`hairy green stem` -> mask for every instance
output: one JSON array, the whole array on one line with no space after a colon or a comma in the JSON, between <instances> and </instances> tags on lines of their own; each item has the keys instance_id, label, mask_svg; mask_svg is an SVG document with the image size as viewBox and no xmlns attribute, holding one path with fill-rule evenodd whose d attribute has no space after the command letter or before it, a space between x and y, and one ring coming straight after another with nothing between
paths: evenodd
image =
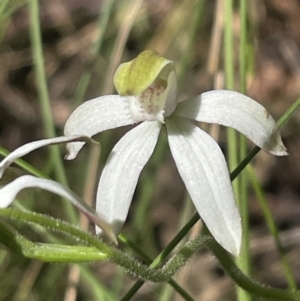
<instances>
[{"instance_id":1,"label":"hairy green stem","mask_svg":"<svg viewBox=\"0 0 300 301\"><path fill-rule=\"evenodd\" d=\"M204 244L208 245L228 273L236 283L246 290L256 295L275 301L300 301L300 291L292 291L270 288L258 283L244 274L236 265L229 254L215 241L206 228L203 234L191 240L175 253L167 263L162 268L152 269L131 257L107 245L96 238L76 228L70 224L50 218L41 214L26 213L11 209L0 209L0 215L7 218L20 220L45 226L50 229L70 234L98 249L104 257L123 267L132 274L145 280L155 282L164 282L169 280L187 261L198 248ZM22 245L21 252L27 254L28 251L35 250L32 243L20 236L15 240L16 233L12 230L2 221L0 229L3 234L4 239L13 239L13 244ZM43 260L42 250L37 258ZM58 249L63 250L63 246L59 244ZM62 257L67 253L68 247L65 252ZM91 249L85 248L85 252ZM94 248L91 253L95 252ZM35 247L39 247L36 243ZM40 244L40 248L44 246ZM45 258L50 260L50 257ZM47 256L50 256L48 252Z\"/></svg>"},{"instance_id":2,"label":"hairy green stem","mask_svg":"<svg viewBox=\"0 0 300 301\"><path fill-rule=\"evenodd\" d=\"M0 228L1 234L0 241L12 250L17 253L29 258L41 260L47 262L69 263L76 262L104 261L107 260L107 255L93 247L88 246L68 245L49 243L35 243L30 241L20 234L12 227L3 221L0 221Z\"/></svg>"},{"instance_id":3,"label":"hairy green stem","mask_svg":"<svg viewBox=\"0 0 300 301\"><path fill-rule=\"evenodd\" d=\"M177 251L163 267L158 269L153 269L130 256L104 243L95 237L77 228L66 222L57 220L41 214L23 212L12 209L0 209L0 216L11 219L40 225L54 231L58 231L74 237L88 244L101 251L101 257L112 261L118 265L123 267L130 273L146 281L157 282L164 282L169 280L187 261L193 253L211 237L200 236L190 241ZM38 247L42 248L46 246L32 243L8 227L3 223L0 229L3 234L4 240L8 246L25 256L33 250L36 252ZM84 261L85 253L81 258L79 253L75 261L72 257L67 262L79 262ZM35 258L33 253L30 256L37 259L43 260L43 250L39 250ZM94 249L84 248L85 252L91 251L93 256L96 254ZM50 256L50 252L45 252L45 260L49 262ZM68 245L63 256L67 260ZM62 251L64 245L54 245ZM78 245L78 248L83 247ZM57 260L57 253L55 257Z\"/></svg>"},{"instance_id":4,"label":"hairy green stem","mask_svg":"<svg viewBox=\"0 0 300 301\"><path fill-rule=\"evenodd\" d=\"M208 238L207 243L208 246L218 259L221 264L226 271L233 280L241 287L252 294L264 298L274 301L300 301L300 291L292 291L279 289L268 287L264 285L257 282L251 278L245 275L236 265L229 254L213 239L209 240ZM207 229L203 232L207 235L209 235Z\"/></svg>"}]
</instances>

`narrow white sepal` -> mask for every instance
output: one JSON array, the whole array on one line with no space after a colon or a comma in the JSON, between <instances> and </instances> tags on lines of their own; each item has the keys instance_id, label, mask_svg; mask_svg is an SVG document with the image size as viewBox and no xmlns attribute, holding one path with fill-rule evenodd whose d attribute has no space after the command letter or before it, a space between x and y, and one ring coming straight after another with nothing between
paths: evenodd
<instances>
[{"instance_id":1,"label":"narrow white sepal","mask_svg":"<svg viewBox=\"0 0 300 301\"><path fill-rule=\"evenodd\" d=\"M234 198L227 165L221 150L217 143L205 132L193 124L187 119L174 116L166 120L169 142L171 151L180 174L195 206L200 216L204 221L215 239L228 251L235 256L238 256L240 252L242 231L240 217Z\"/></svg>"},{"instance_id":2,"label":"narrow white sepal","mask_svg":"<svg viewBox=\"0 0 300 301\"><path fill-rule=\"evenodd\" d=\"M17 159L39 148L49 145L64 143L66 143L72 141L79 141L92 142L96 143L95 141L90 138L86 136L80 135L75 135L67 137L65 136L46 139L39 140L28 143L24 145L23 145L12 152L7 156L0 162L0 180L6 168Z\"/></svg>"},{"instance_id":3,"label":"narrow white sepal","mask_svg":"<svg viewBox=\"0 0 300 301\"><path fill-rule=\"evenodd\" d=\"M287 155L286 149L281 139L277 124L265 108L257 102L249 97L234 91L220 90L216 90L203 93L191 99L179 103L174 113L176 115L196 120L202 122L215 123L231 127L239 131L258 146L271 154L279 156Z\"/></svg>"},{"instance_id":4,"label":"narrow white sepal","mask_svg":"<svg viewBox=\"0 0 300 301\"><path fill-rule=\"evenodd\" d=\"M128 106L128 97L122 97L118 95L106 95L85 102L76 109L70 116L65 124L64 133L66 136L75 135L85 135L90 137L105 130L133 124L136 122L131 118ZM67 149L69 154L66 159L70 160L75 158L82 147L85 144L81 142L76 142L67 144Z\"/></svg>"},{"instance_id":5,"label":"narrow white sepal","mask_svg":"<svg viewBox=\"0 0 300 301\"><path fill-rule=\"evenodd\" d=\"M5 208L9 206L13 201L18 193L25 188L29 188L33 187L38 188L49 191L58 195L68 200L80 210L84 214L91 220L100 227L113 242L117 243L117 239L113 230L110 224L102 217L91 207L80 199L75 193L68 188L59 183L52 180L39 178L30 175L26 175L18 178L0 189L0 208Z\"/></svg>"},{"instance_id":6,"label":"narrow white sepal","mask_svg":"<svg viewBox=\"0 0 300 301\"><path fill-rule=\"evenodd\" d=\"M127 217L129 209L137 183L140 173L152 154L158 139L161 127L161 123L156 121L149 122L145 121L124 135L121 139L115 146L110 154L101 176L97 192L96 207L96 211L102 214L105 218L113 227L115 232L118 233L122 227ZM97 233L101 232L100 229L96 229Z\"/></svg>"}]
</instances>

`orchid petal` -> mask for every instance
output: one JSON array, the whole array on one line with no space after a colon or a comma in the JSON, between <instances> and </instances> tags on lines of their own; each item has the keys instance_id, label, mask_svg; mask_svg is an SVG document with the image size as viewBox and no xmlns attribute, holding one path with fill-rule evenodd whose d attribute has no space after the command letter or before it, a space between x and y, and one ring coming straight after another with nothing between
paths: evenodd
<instances>
[{"instance_id":1,"label":"orchid petal","mask_svg":"<svg viewBox=\"0 0 300 301\"><path fill-rule=\"evenodd\" d=\"M187 119L174 116L166 120L168 134L168 138L171 151L180 174L195 206L200 216L204 221L215 239L227 250L234 255L238 256L241 244L241 227L240 216L235 202L226 162L219 146L208 134L188 121Z\"/></svg>"},{"instance_id":2,"label":"orchid petal","mask_svg":"<svg viewBox=\"0 0 300 301\"><path fill-rule=\"evenodd\" d=\"M137 183L140 173L152 154L158 139L161 127L161 123L157 122L149 122L145 121L127 133L115 146L110 154L101 176L97 192L96 211L101 213L105 218L113 227L117 234L125 222ZM101 232L98 228L95 232Z\"/></svg>"},{"instance_id":3,"label":"orchid petal","mask_svg":"<svg viewBox=\"0 0 300 301\"><path fill-rule=\"evenodd\" d=\"M117 239L111 226L107 223L105 219L98 214L96 212L94 209L80 199L76 194L66 187L59 183L52 180L39 178L30 175L26 175L18 178L0 189L0 208L5 208L9 206L13 201L18 193L22 190L26 188L34 187L46 190L61 196L67 199L74 205L84 214L91 220L99 226L113 242L117 243Z\"/></svg>"},{"instance_id":4,"label":"orchid petal","mask_svg":"<svg viewBox=\"0 0 300 301\"><path fill-rule=\"evenodd\" d=\"M135 123L130 114L128 107L128 97L123 97L116 95L105 95L85 102L76 109L67 120L64 130L65 136L76 135L85 135L90 137L105 130L119 127ZM70 143L66 146L69 154L66 159L70 160L75 158L85 143L77 142L75 143Z\"/></svg>"},{"instance_id":5,"label":"orchid petal","mask_svg":"<svg viewBox=\"0 0 300 301\"><path fill-rule=\"evenodd\" d=\"M3 159L0 163L0 180L6 168L17 159L35 150L44 146L63 143L74 141L96 142L90 138L86 136L78 135L72 135L74 136L62 137L58 137L40 140L34 141L26 144L18 148Z\"/></svg>"},{"instance_id":6,"label":"orchid petal","mask_svg":"<svg viewBox=\"0 0 300 301\"><path fill-rule=\"evenodd\" d=\"M275 121L264 107L249 97L234 91L216 90L203 93L193 98L180 103L173 114L203 122L216 123L234 128L243 134L261 148L270 153L278 156L287 155L286 149L281 139L277 125Z\"/></svg>"}]
</instances>

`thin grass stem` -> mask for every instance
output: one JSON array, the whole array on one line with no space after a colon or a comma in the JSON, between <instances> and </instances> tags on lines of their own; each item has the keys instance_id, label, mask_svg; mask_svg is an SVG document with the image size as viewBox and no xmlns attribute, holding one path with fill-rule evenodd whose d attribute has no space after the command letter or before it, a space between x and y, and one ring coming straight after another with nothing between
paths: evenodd
<instances>
[{"instance_id":1,"label":"thin grass stem","mask_svg":"<svg viewBox=\"0 0 300 301\"><path fill-rule=\"evenodd\" d=\"M30 34L32 46L32 52L38 92L45 134L49 138L55 136L55 129L47 84L46 74L44 64L44 60L43 56L39 10L39 4L38 0L32 0L28 2L30 17ZM64 167L62 161L59 148L58 146L53 146L50 150L50 156L55 172L57 180L64 185L67 186L67 180ZM74 208L69 202L64 202L65 209L69 217L73 222L77 222L78 217Z\"/></svg>"},{"instance_id":2,"label":"thin grass stem","mask_svg":"<svg viewBox=\"0 0 300 301\"><path fill-rule=\"evenodd\" d=\"M244 170L240 175L238 183L239 188L237 198L238 204L240 211L243 231L241 251L240 258L237 259L236 262L239 267L247 276L251 275L250 245L249 220L248 196L247 187L247 174ZM240 0L239 14L240 16L240 29L239 52L239 66L240 90L242 93L246 93L246 80L247 68L246 64L247 60L247 9L245 0ZM247 140L242 134L238 134L240 145L240 149L239 154L240 158L244 158L247 154ZM237 299L241 301L249 301L252 299L249 293L241 288L237 286Z\"/></svg>"},{"instance_id":3,"label":"thin grass stem","mask_svg":"<svg viewBox=\"0 0 300 301\"><path fill-rule=\"evenodd\" d=\"M297 289L297 285L287 258L285 252L284 248L280 240L279 234L273 216L262 188L254 172L253 167L249 164L247 167L247 172L251 181L254 190L257 197L257 199L262 210L270 232L274 239L275 245L278 252L283 269L289 288L295 290Z\"/></svg>"},{"instance_id":4,"label":"thin grass stem","mask_svg":"<svg viewBox=\"0 0 300 301\"><path fill-rule=\"evenodd\" d=\"M115 0L106 0L102 4L98 19L98 26L100 30L98 38L95 44L91 48L91 57L79 81L77 88L75 92L74 107L76 107L81 104L83 100L92 76L92 72L93 68L97 55L100 51L102 47L105 34L109 19L111 16L112 10Z\"/></svg>"}]
</instances>

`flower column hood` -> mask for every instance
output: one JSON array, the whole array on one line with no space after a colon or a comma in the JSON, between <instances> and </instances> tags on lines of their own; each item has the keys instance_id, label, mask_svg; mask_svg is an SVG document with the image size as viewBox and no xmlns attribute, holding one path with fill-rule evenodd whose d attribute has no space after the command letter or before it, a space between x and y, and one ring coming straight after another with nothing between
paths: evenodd
<instances>
[{"instance_id":1,"label":"flower column hood","mask_svg":"<svg viewBox=\"0 0 300 301\"><path fill-rule=\"evenodd\" d=\"M124 96L129 96L128 100L131 117L137 122L146 120L151 121L156 120L164 123L164 117L167 117L172 114L176 107L177 103L177 81L173 62L165 59L153 51L148 50L143 52L135 59L129 62L120 65L115 74L114 79L114 84L119 95Z\"/></svg>"}]
</instances>

